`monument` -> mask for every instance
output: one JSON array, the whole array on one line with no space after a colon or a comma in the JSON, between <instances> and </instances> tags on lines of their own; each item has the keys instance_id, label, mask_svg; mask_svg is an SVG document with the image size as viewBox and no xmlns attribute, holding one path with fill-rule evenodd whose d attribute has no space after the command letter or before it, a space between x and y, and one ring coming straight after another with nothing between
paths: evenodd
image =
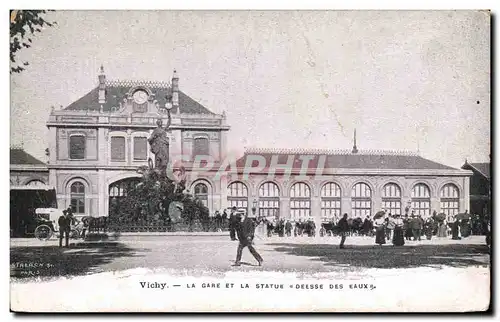
<instances>
[{"instance_id":1,"label":"monument","mask_svg":"<svg viewBox=\"0 0 500 322\"><path fill-rule=\"evenodd\" d=\"M170 108L166 108L168 120L165 129L163 126L163 122L161 118L157 120L157 127L148 139L150 146L151 152L155 155L155 159L154 168L159 170L164 173L166 170L169 160L169 138L167 132L171 124L171 119Z\"/></svg>"}]
</instances>

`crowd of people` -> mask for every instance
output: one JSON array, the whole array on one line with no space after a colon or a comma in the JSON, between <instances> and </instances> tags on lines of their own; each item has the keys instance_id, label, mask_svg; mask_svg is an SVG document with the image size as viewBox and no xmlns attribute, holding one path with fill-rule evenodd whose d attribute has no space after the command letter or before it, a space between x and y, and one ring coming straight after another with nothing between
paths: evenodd
<instances>
[{"instance_id":1,"label":"crowd of people","mask_svg":"<svg viewBox=\"0 0 500 322\"><path fill-rule=\"evenodd\" d=\"M257 217L253 218L256 226L264 229L264 236L270 237L274 236L283 237L299 237L303 236L315 237L318 232L320 237L337 236L342 237L341 247L347 236L366 236L375 237L375 243L381 245L388 243L396 245L404 245L407 240L419 241L423 239L430 240L434 238L447 238L451 236L451 239L456 240L474 235L489 235L488 221L483 217L466 213L445 218L442 214L438 215L435 210L431 216L424 218L413 211L407 212L403 215L398 214L394 215L385 211L380 211L374 217L368 216L364 219L358 217L349 219L346 213L337 222L333 219L322 223L318 228L313 218L293 220L278 218ZM222 215L217 211L214 217L218 229L229 229L231 239L236 241L236 227L239 220L233 214L237 209L231 209L229 216L225 210Z\"/></svg>"}]
</instances>

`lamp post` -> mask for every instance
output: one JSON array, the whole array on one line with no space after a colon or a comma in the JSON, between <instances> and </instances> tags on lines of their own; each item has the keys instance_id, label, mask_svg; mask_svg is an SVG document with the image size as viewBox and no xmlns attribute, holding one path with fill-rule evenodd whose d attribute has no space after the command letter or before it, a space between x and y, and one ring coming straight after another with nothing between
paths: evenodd
<instances>
[{"instance_id":1,"label":"lamp post","mask_svg":"<svg viewBox=\"0 0 500 322\"><path fill-rule=\"evenodd\" d=\"M169 111L171 110L173 106L172 101L168 99L168 98L167 96L167 100L165 104L165 108L168 112Z\"/></svg>"}]
</instances>

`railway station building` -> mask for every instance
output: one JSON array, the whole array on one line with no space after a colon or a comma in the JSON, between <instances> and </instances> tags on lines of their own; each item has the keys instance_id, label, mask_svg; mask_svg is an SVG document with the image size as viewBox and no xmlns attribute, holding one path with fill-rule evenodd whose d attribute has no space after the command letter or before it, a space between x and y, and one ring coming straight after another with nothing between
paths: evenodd
<instances>
[{"instance_id":1,"label":"railway station building","mask_svg":"<svg viewBox=\"0 0 500 322\"><path fill-rule=\"evenodd\" d=\"M137 171L138 167L147 165L149 157L154 160L147 140L160 117L166 125L166 109L171 107L171 124L169 134L171 160L181 155L187 178L187 189L203 201L211 213L234 206L250 210L255 207L260 215L296 220L312 217L318 221L337 219L345 212L352 217L367 217L384 208L393 214L404 213L406 207L427 218L434 211L451 215L467 210L469 206L469 178L472 174L471 170L453 168L427 159L412 153L393 151L359 151L356 146L342 150L280 149L249 149L242 155L228 161L227 140L230 130L225 114L214 113L182 91L177 73L167 82L108 80L102 68L95 87L83 96L63 109L51 111L48 119L49 141L48 184L56 188L59 207L72 207L77 215L106 216L120 198L126 195L127 187L135 183L141 175ZM210 167L201 161L204 156L208 156Z\"/></svg>"}]
</instances>

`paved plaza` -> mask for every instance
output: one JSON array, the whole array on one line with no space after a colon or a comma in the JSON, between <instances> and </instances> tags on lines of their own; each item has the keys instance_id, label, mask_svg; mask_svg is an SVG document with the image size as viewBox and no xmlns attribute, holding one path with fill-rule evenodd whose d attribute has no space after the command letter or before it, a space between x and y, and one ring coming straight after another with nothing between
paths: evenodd
<instances>
[{"instance_id":1,"label":"paved plaza","mask_svg":"<svg viewBox=\"0 0 500 322\"><path fill-rule=\"evenodd\" d=\"M213 272L244 271L255 270L310 273L315 272L336 272L342 276L349 273L360 274L366 269L374 268L385 269L399 269L421 267L448 267L465 268L471 266L489 266L490 255L483 236L474 236L456 241L448 238L417 241L407 241L405 246L396 247L389 244L383 246L375 245L372 237L352 237L347 239L346 249L338 249L338 237L289 237L255 238L255 247L264 259L264 265L260 268L246 248L243 253L242 266L238 267L232 266L236 255L237 241L230 241L228 236L215 236L123 236L106 241L86 242L79 240L71 241L71 248L58 248L58 240L41 241L34 239L11 239L11 272L20 279L40 276L47 278L62 276L85 275L102 272L119 271L136 268L165 269L196 274L209 271ZM33 263L36 269L33 274L24 271L31 271L23 266Z\"/></svg>"},{"instance_id":2,"label":"paved plaza","mask_svg":"<svg viewBox=\"0 0 500 322\"><path fill-rule=\"evenodd\" d=\"M43 242L33 239L11 239L11 273L17 277L11 278L11 306L14 310L29 311L82 312L95 311L252 311L255 307L265 311L301 311L305 306L307 311L451 311L484 310L489 304L489 248L485 245L483 236L476 236L460 240L442 239L411 241L401 247L374 245L374 238L352 237L348 239L345 249L338 249L338 238L278 238L257 238L254 245L266 261L260 268L246 248L243 253L243 266L233 266L238 242L229 240L229 236L122 236L117 239L99 242L75 242L70 249L59 248L57 240ZM256 285L281 285L285 290L259 289ZM352 284L375 286L369 290L352 288ZM164 289L143 287L144 283L168 286ZM317 283L324 284L324 289L310 290ZM219 283L221 288L202 288ZM227 283L234 283L234 289L225 288ZM336 285L343 285L343 290L335 289ZM241 289L248 284L250 289Z\"/></svg>"}]
</instances>

